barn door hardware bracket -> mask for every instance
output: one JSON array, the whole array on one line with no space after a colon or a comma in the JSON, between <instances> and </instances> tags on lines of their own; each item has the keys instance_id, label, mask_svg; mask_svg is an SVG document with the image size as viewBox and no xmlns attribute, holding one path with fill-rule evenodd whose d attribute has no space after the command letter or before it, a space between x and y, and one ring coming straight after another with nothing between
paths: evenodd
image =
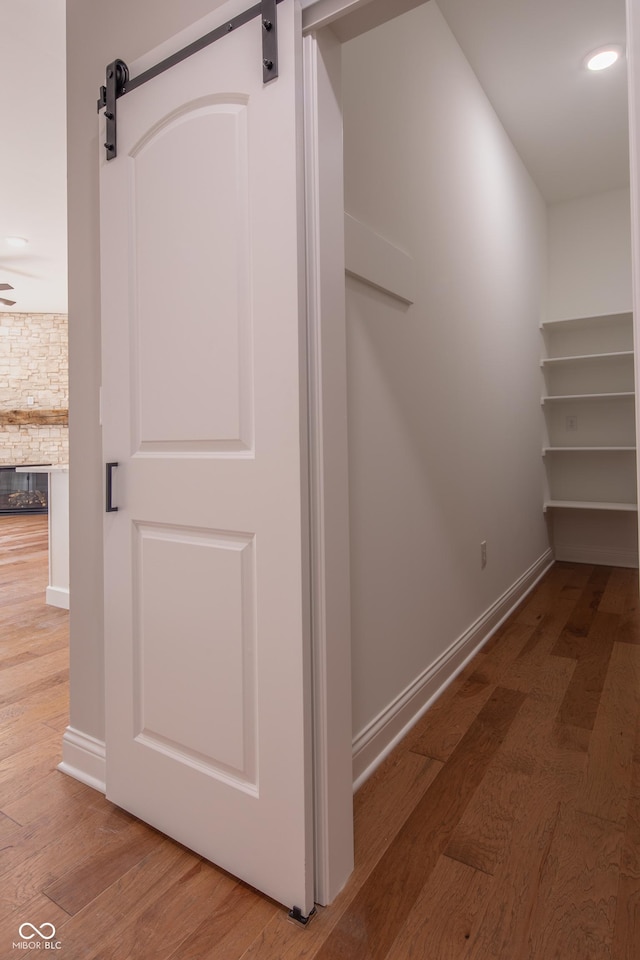
<instances>
[{"instance_id":1,"label":"barn door hardware bracket","mask_svg":"<svg viewBox=\"0 0 640 960\"><path fill-rule=\"evenodd\" d=\"M118 58L106 67L106 84L101 86L97 106L98 112L105 109L106 127L105 149L107 162L117 157L117 100L121 97L162 73L257 17L261 18L263 83L266 83L278 77L277 15L275 6L283 0L262 0L251 7L132 79L130 78L127 64Z\"/></svg>"},{"instance_id":2,"label":"barn door hardware bracket","mask_svg":"<svg viewBox=\"0 0 640 960\"><path fill-rule=\"evenodd\" d=\"M116 60L106 67L106 84L100 88L100 97L98 101L98 112L105 107L106 129L106 139L104 144L107 160L113 159L117 154L117 124L116 120L117 106L117 100L126 90L126 84L129 78L129 72L126 63L121 60Z\"/></svg>"},{"instance_id":3,"label":"barn door hardware bracket","mask_svg":"<svg viewBox=\"0 0 640 960\"><path fill-rule=\"evenodd\" d=\"M315 914L316 912L315 906L306 917L303 913L300 907L295 906L289 911L288 915L289 919L298 923L304 926L308 924Z\"/></svg>"},{"instance_id":4,"label":"barn door hardware bracket","mask_svg":"<svg viewBox=\"0 0 640 960\"><path fill-rule=\"evenodd\" d=\"M264 84L278 76L278 57L276 0L261 0L260 11L262 26L263 82Z\"/></svg>"}]
</instances>

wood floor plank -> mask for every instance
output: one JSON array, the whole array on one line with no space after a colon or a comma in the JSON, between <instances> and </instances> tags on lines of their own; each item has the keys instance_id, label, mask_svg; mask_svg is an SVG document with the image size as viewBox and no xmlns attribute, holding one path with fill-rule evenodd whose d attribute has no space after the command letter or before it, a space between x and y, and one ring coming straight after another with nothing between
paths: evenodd
<instances>
[{"instance_id":1,"label":"wood floor plank","mask_svg":"<svg viewBox=\"0 0 640 960\"><path fill-rule=\"evenodd\" d=\"M47 735L35 743L22 749L0 761L0 793L3 811L16 798L29 791L35 782L51 773L56 768L62 757L60 740L52 730Z\"/></svg>"},{"instance_id":2,"label":"wood floor plank","mask_svg":"<svg viewBox=\"0 0 640 960\"><path fill-rule=\"evenodd\" d=\"M0 641L0 669L5 669L18 663L36 659L41 656L68 648L68 615L61 621L52 622L44 616L38 618L34 616L32 611L26 624L3 631Z\"/></svg>"},{"instance_id":3,"label":"wood floor plank","mask_svg":"<svg viewBox=\"0 0 640 960\"><path fill-rule=\"evenodd\" d=\"M37 855L62 837L66 837L66 842L73 846L76 840L76 831L81 830L85 821L90 821L93 830L97 821L95 815L101 812L100 804L81 795L74 796L70 795L63 805L56 806L52 800L49 812L44 814L36 822L23 826L17 824L11 842L2 852L0 859L0 882L9 885L20 875L20 868L22 864Z\"/></svg>"},{"instance_id":4,"label":"wood floor plank","mask_svg":"<svg viewBox=\"0 0 640 960\"><path fill-rule=\"evenodd\" d=\"M445 762L493 693L495 686L471 676L445 692L426 713L407 739L407 746L411 751Z\"/></svg>"},{"instance_id":5,"label":"wood floor plank","mask_svg":"<svg viewBox=\"0 0 640 960\"><path fill-rule=\"evenodd\" d=\"M616 902L616 912L612 956L619 960L637 960L640 942L640 724L638 724L631 778L629 799Z\"/></svg>"},{"instance_id":6,"label":"wood floor plank","mask_svg":"<svg viewBox=\"0 0 640 960\"><path fill-rule=\"evenodd\" d=\"M497 872L509 851L514 825L524 797L532 788L532 766L519 761L513 762L511 756L498 752L452 834L444 850L447 857L460 862L473 869L492 876Z\"/></svg>"},{"instance_id":7,"label":"wood floor plank","mask_svg":"<svg viewBox=\"0 0 640 960\"><path fill-rule=\"evenodd\" d=\"M4 855L5 851L16 843L23 834L25 829L5 815L0 812L0 854ZM3 856L0 863L4 858Z\"/></svg>"},{"instance_id":8,"label":"wood floor plank","mask_svg":"<svg viewBox=\"0 0 640 960\"><path fill-rule=\"evenodd\" d=\"M98 897L77 914L65 921L58 932L67 956L91 960L109 941L113 942L121 928L134 926L145 914L167 900L175 886L185 879L201 861L198 856L164 838L151 854L121 877ZM162 949L160 930L156 944L157 956L164 959L167 955ZM125 955L112 952L113 960L125 960Z\"/></svg>"},{"instance_id":9,"label":"wood floor plank","mask_svg":"<svg viewBox=\"0 0 640 960\"><path fill-rule=\"evenodd\" d=\"M2 737L0 741L0 761L30 746L52 732L46 723L63 715L68 717L68 694L65 688L55 687L44 692L38 697L16 702L0 709L0 726L2 730Z\"/></svg>"},{"instance_id":10,"label":"wood floor plank","mask_svg":"<svg viewBox=\"0 0 640 960\"><path fill-rule=\"evenodd\" d=\"M103 808L78 821L66 832L57 836L47 845L23 859L0 877L0 917L28 901L79 863L100 849L106 854L126 836L131 840L147 829L132 817L108 803Z\"/></svg>"},{"instance_id":11,"label":"wood floor plank","mask_svg":"<svg viewBox=\"0 0 640 960\"><path fill-rule=\"evenodd\" d=\"M543 616L547 614L559 599L573 600L574 606L581 594L594 568L587 565L565 565L556 563L528 596L519 606L509 620L530 625L537 626Z\"/></svg>"},{"instance_id":12,"label":"wood floor plank","mask_svg":"<svg viewBox=\"0 0 640 960\"><path fill-rule=\"evenodd\" d=\"M627 568L613 568L599 605L601 611L620 615L621 617L628 616L637 611L639 604L639 574L637 569Z\"/></svg>"},{"instance_id":13,"label":"wood floor plank","mask_svg":"<svg viewBox=\"0 0 640 960\"><path fill-rule=\"evenodd\" d=\"M532 772L533 801L540 793L555 806L558 801L567 801L584 791L588 761L586 752L577 748L572 744L566 744L556 736L556 723L553 706L546 701L528 697L513 724L501 748L501 756L515 767Z\"/></svg>"},{"instance_id":14,"label":"wood floor plank","mask_svg":"<svg viewBox=\"0 0 640 960\"><path fill-rule=\"evenodd\" d=\"M476 937L493 891L493 879L487 875L442 855L408 918L384 960L423 960L435 955L433 944L437 944L437 960L462 960L468 955L470 947Z\"/></svg>"},{"instance_id":15,"label":"wood floor plank","mask_svg":"<svg viewBox=\"0 0 640 960\"><path fill-rule=\"evenodd\" d=\"M62 713L58 714L51 718L43 721L45 725L57 732L61 739L69 725L70 719L69 709L68 708Z\"/></svg>"},{"instance_id":16,"label":"wood floor plank","mask_svg":"<svg viewBox=\"0 0 640 960\"><path fill-rule=\"evenodd\" d=\"M587 761L585 752L555 742L553 714L547 701L527 698L487 770L486 774L455 829L445 850L447 855L488 874L496 875L511 854L513 846L518 843L518 824L526 810L533 819L538 816L538 797L543 796L542 806L553 812L559 802L571 800L583 791Z\"/></svg>"},{"instance_id":17,"label":"wood floor plank","mask_svg":"<svg viewBox=\"0 0 640 960\"><path fill-rule=\"evenodd\" d=\"M550 848L539 877L538 889L529 921L526 939L527 949L524 956L533 958L556 957L566 960L611 960L619 866L623 837L622 831L614 831L598 817L586 815L568 804L562 806Z\"/></svg>"},{"instance_id":18,"label":"wood floor plank","mask_svg":"<svg viewBox=\"0 0 640 960\"><path fill-rule=\"evenodd\" d=\"M584 794L580 801L579 810L623 825L627 814L636 726L639 711L638 694L640 687L640 648L632 645L615 643L611 657L589 746L587 774Z\"/></svg>"},{"instance_id":19,"label":"wood floor plank","mask_svg":"<svg viewBox=\"0 0 640 960\"><path fill-rule=\"evenodd\" d=\"M582 650L579 655L575 669L558 712L558 721L592 731L597 713L608 667L620 623L620 615L598 611L595 616Z\"/></svg>"},{"instance_id":20,"label":"wood floor plank","mask_svg":"<svg viewBox=\"0 0 640 960\"><path fill-rule=\"evenodd\" d=\"M552 605L545 612L540 614L535 629L530 635L528 640L518 653L517 659L527 659L532 654L539 655L540 651L549 652L554 645L565 626L575 607L575 600L562 595L554 599Z\"/></svg>"},{"instance_id":21,"label":"wood floor plank","mask_svg":"<svg viewBox=\"0 0 640 960\"><path fill-rule=\"evenodd\" d=\"M637 609L632 612L623 614L617 638L618 642L623 642L637 645L640 644L640 609Z\"/></svg>"},{"instance_id":22,"label":"wood floor plank","mask_svg":"<svg viewBox=\"0 0 640 960\"><path fill-rule=\"evenodd\" d=\"M91 949L82 953L86 960L138 960L157 960L159 942L165 957L177 950L191 938L205 920L216 913L238 881L201 860L167 890L166 895L137 916L135 920L120 926L100 943L97 950Z\"/></svg>"},{"instance_id":23,"label":"wood floor plank","mask_svg":"<svg viewBox=\"0 0 640 960\"><path fill-rule=\"evenodd\" d=\"M70 810L73 816L77 815L74 811L94 806L98 809L105 804L104 797L97 791L92 789L73 778L63 775L56 768L45 777L39 779L31 785L30 789L22 793L11 802L2 802L2 811L13 820L22 826L31 826L40 831L50 828L54 831L63 832L63 826Z\"/></svg>"},{"instance_id":24,"label":"wood floor plank","mask_svg":"<svg viewBox=\"0 0 640 960\"><path fill-rule=\"evenodd\" d=\"M546 800L536 804L536 816L526 816L530 808L526 807L521 818L517 824L509 855L494 878L494 889L482 921L465 960L504 960L508 958L523 960L529 957L527 946L530 928L529 920L538 895L539 881L550 848L559 814L559 805ZM534 960L547 960L541 957Z\"/></svg>"},{"instance_id":25,"label":"wood floor plank","mask_svg":"<svg viewBox=\"0 0 640 960\"><path fill-rule=\"evenodd\" d=\"M326 960L377 960L384 957L407 918L422 888L427 881L495 752L499 747L523 702L523 695L513 691L497 688L400 831L394 842L375 868L350 907L318 952L317 957Z\"/></svg>"},{"instance_id":26,"label":"wood floor plank","mask_svg":"<svg viewBox=\"0 0 640 960\"><path fill-rule=\"evenodd\" d=\"M33 698L54 688L63 685L67 685L69 680L69 670L66 668L56 673L44 677L40 680L36 679L32 681L14 689L7 689L4 694L0 694L0 706L7 705L28 698Z\"/></svg>"},{"instance_id":27,"label":"wood floor plank","mask_svg":"<svg viewBox=\"0 0 640 960\"><path fill-rule=\"evenodd\" d=\"M43 887L43 893L70 915L74 915L98 896L121 876L142 860L159 845L160 837L151 829L138 829L133 836L122 832L111 845L98 848L80 864L75 864L55 881Z\"/></svg>"},{"instance_id":28,"label":"wood floor plank","mask_svg":"<svg viewBox=\"0 0 640 960\"><path fill-rule=\"evenodd\" d=\"M560 747L576 751L583 754L587 753L590 740L590 730L587 729L556 721L553 725L551 733L551 742L556 747Z\"/></svg>"},{"instance_id":29,"label":"wood floor plank","mask_svg":"<svg viewBox=\"0 0 640 960\"><path fill-rule=\"evenodd\" d=\"M34 687L33 685L47 679L52 675L68 669L69 663L68 649L64 648L52 652L48 654L8 668L0 672L0 703L10 702L6 695L11 694L11 701L21 699L21 690Z\"/></svg>"},{"instance_id":30,"label":"wood floor plank","mask_svg":"<svg viewBox=\"0 0 640 960\"><path fill-rule=\"evenodd\" d=\"M353 877L356 881L369 875L419 801L429 788L442 769L443 763L408 752L391 754L357 793L354 799L354 848L356 864Z\"/></svg>"},{"instance_id":31,"label":"wood floor plank","mask_svg":"<svg viewBox=\"0 0 640 960\"><path fill-rule=\"evenodd\" d=\"M470 680L486 684L497 684L505 666L516 658L527 644L540 623L538 621L535 626L521 623L514 621L503 634L498 645L480 652L474 661L475 669L470 675Z\"/></svg>"},{"instance_id":32,"label":"wood floor plank","mask_svg":"<svg viewBox=\"0 0 640 960\"><path fill-rule=\"evenodd\" d=\"M229 960L242 957L246 950L274 916L281 911L279 907L265 898L257 898L255 892L238 883L222 902L178 948L170 955L169 960L220 960L223 956Z\"/></svg>"},{"instance_id":33,"label":"wood floor plank","mask_svg":"<svg viewBox=\"0 0 640 960\"><path fill-rule=\"evenodd\" d=\"M498 676L500 684L511 689L517 689L537 699L552 700L561 700L565 693L576 664L566 661L560 662L549 654L556 643L574 606L573 601L557 600L554 605L552 611L544 615L526 643L515 658L504 665Z\"/></svg>"},{"instance_id":34,"label":"wood floor plank","mask_svg":"<svg viewBox=\"0 0 640 960\"><path fill-rule=\"evenodd\" d=\"M575 656L576 642L588 635L611 575L612 567L594 567L576 605L563 630L552 652L557 656ZM576 649L581 649L579 642Z\"/></svg>"}]
</instances>

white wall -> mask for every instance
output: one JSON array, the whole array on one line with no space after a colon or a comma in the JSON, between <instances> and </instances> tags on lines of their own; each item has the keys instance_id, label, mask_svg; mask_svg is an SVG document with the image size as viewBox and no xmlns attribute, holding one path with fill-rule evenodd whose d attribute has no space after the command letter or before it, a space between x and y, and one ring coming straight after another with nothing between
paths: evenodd
<instances>
[{"instance_id":1,"label":"white wall","mask_svg":"<svg viewBox=\"0 0 640 960\"><path fill-rule=\"evenodd\" d=\"M347 283L354 732L356 736L422 673L548 549L542 509L541 417L539 395L539 325L546 296L546 212L544 202L507 137L435 3L429 3L343 46L346 210L415 258L418 264L417 301L410 307L353 279ZM480 568L480 541L488 540L488 567Z\"/></svg>"},{"instance_id":2,"label":"white wall","mask_svg":"<svg viewBox=\"0 0 640 960\"><path fill-rule=\"evenodd\" d=\"M623 188L574 200L550 205L548 211L549 275L549 319L562 319L630 311L632 306L630 197L629 188Z\"/></svg>"},{"instance_id":3,"label":"white wall","mask_svg":"<svg viewBox=\"0 0 640 960\"><path fill-rule=\"evenodd\" d=\"M104 738L103 604L102 574L103 471L99 417L100 354L98 179L98 125L96 102L107 64L118 57L130 62L220 5L220 0L183 0L179 3L159 3L155 0L112 0L106 16L104 4L95 0L67 0L68 179L69 229L69 356L70 378L70 497L72 506L70 524L71 578L73 601L71 612L71 726L99 740Z\"/></svg>"}]
</instances>

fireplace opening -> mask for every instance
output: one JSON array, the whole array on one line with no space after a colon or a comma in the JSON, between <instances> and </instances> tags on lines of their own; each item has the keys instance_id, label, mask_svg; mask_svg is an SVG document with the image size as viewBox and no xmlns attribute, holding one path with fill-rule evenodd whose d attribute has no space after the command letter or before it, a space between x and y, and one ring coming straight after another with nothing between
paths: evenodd
<instances>
[{"instance_id":1,"label":"fireplace opening","mask_svg":"<svg viewBox=\"0 0 640 960\"><path fill-rule=\"evenodd\" d=\"M0 515L13 514L46 514L48 507L48 474L42 473L16 472L16 466L0 466ZM41 464L30 464L24 466L41 466Z\"/></svg>"}]
</instances>

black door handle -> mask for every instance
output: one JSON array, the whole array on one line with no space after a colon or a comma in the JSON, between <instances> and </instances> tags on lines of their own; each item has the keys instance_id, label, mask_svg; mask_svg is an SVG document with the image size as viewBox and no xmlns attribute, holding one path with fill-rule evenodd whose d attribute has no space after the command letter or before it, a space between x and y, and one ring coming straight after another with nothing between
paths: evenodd
<instances>
[{"instance_id":1,"label":"black door handle","mask_svg":"<svg viewBox=\"0 0 640 960\"><path fill-rule=\"evenodd\" d=\"M118 462L108 462L106 465L106 512L118 512L118 507L112 504L112 491L113 483L112 478L113 468L118 467Z\"/></svg>"}]
</instances>

